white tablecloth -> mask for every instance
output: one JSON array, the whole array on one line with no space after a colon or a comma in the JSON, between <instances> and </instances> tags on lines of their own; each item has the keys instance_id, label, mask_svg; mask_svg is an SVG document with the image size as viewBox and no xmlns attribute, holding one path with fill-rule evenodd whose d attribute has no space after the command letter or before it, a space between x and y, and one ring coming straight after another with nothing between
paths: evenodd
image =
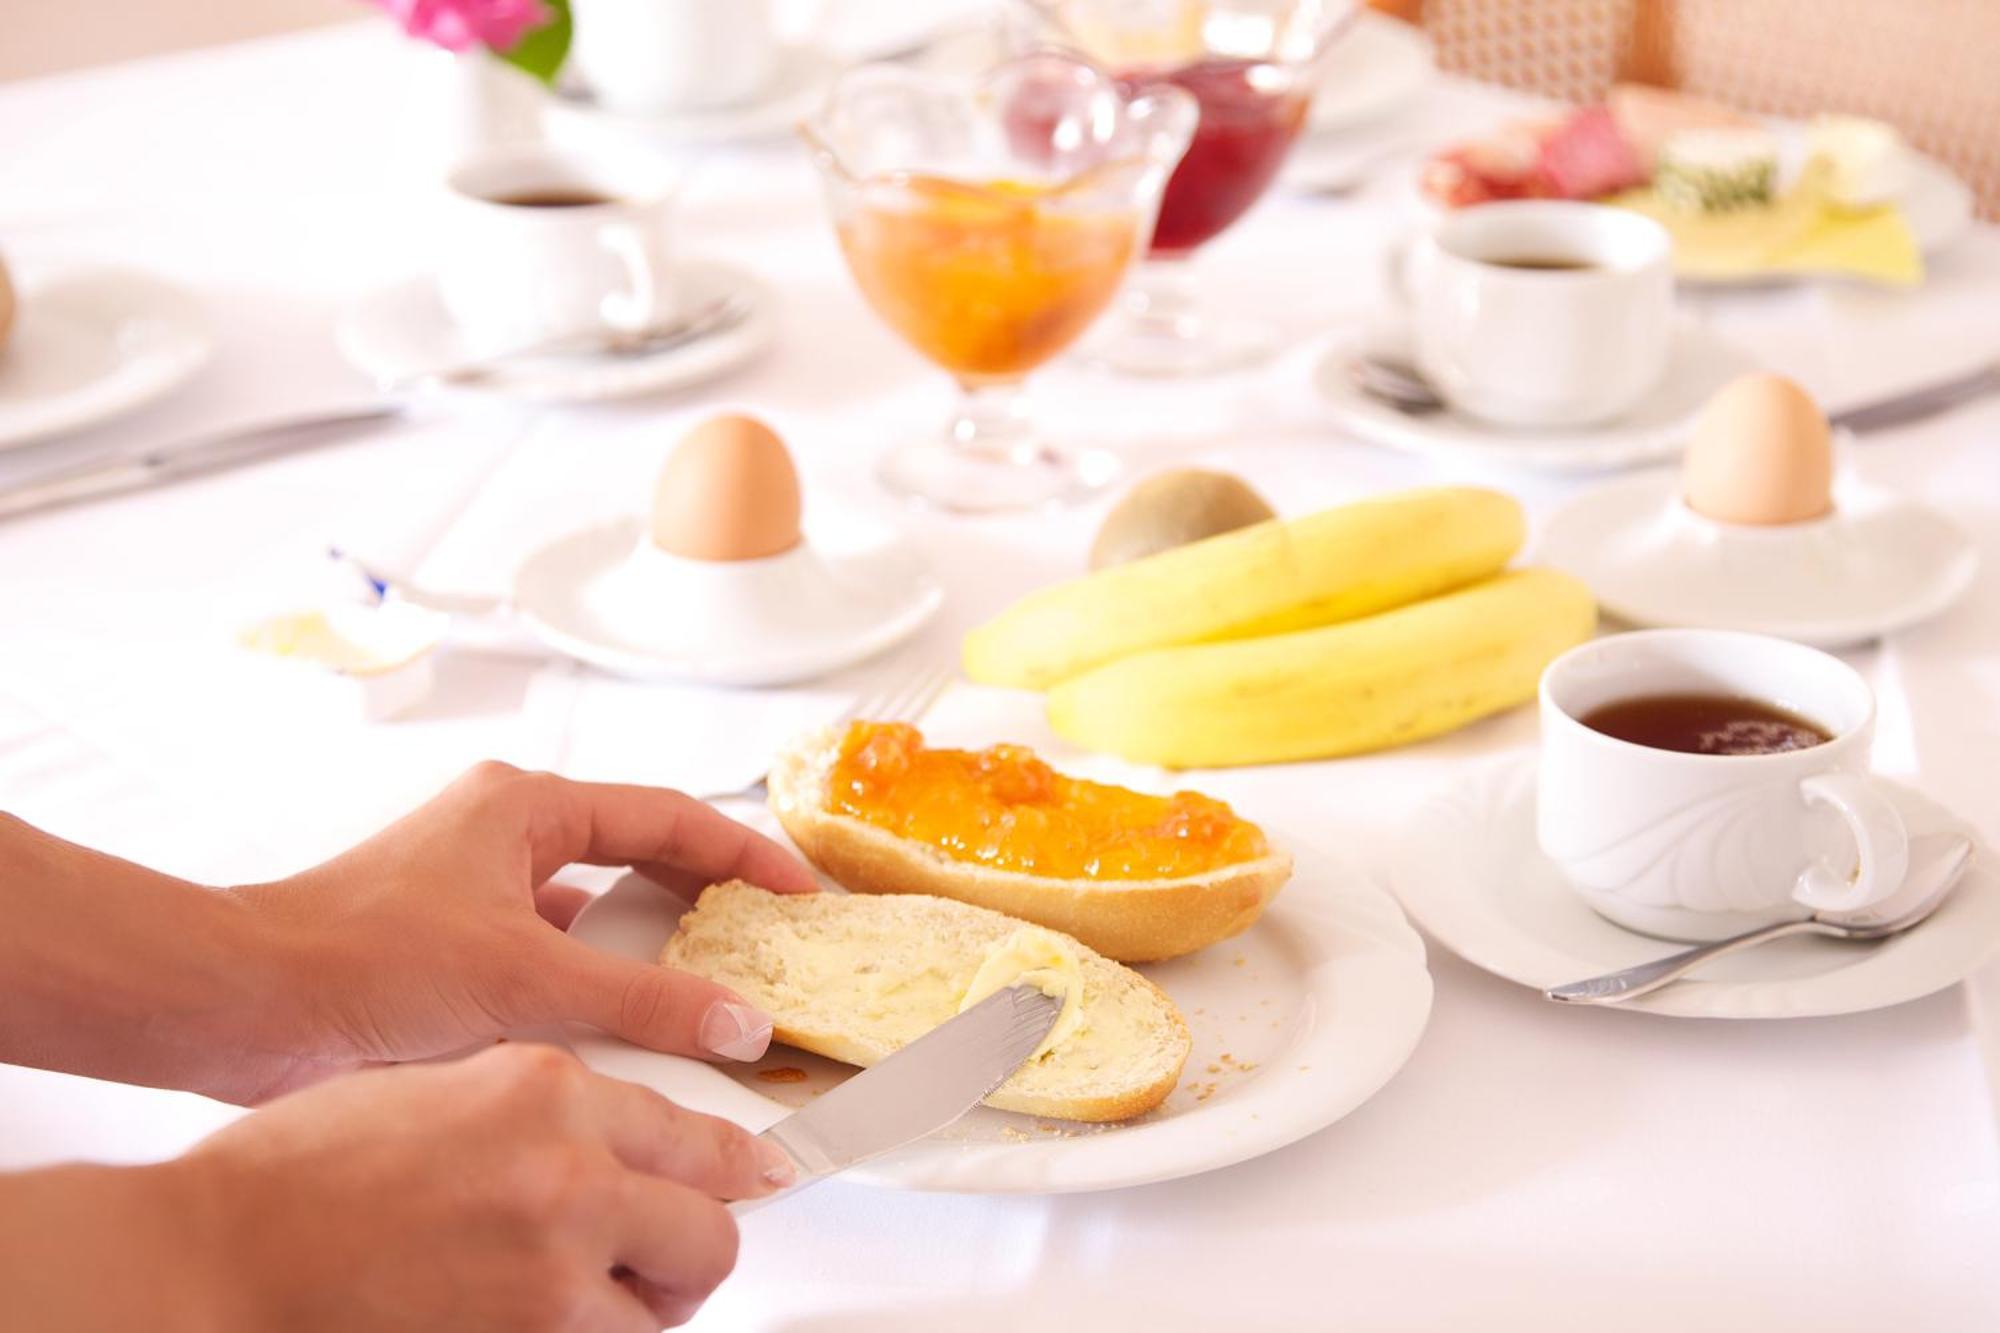
<instances>
[{"instance_id":1,"label":"white tablecloth","mask_svg":"<svg viewBox=\"0 0 2000 1333\"><path fill-rule=\"evenodd\" d=\"M1558 1009L1435 948L1436 1013L1402 1076L1340 1125L1271 1157L1193 1180L1095 1196L1045 1199L913 1196L831 1184L746 1221L742 1264L697 1327L800 1331L1015 1327L1048 1312L1108 1328L1771 1328L1968 1330L2000 1328L2000 1158L1994 1114L2000 975L1863 1017L1775 1024L1701 1023ZM0 805L61 833L200 879L277 875L346 845L486 755L575 773L701 786L754 770L763 748L885 667L793 692L739 693L629 685L549 662L460 653L445 660L440 698L410 721L366 728L215 685L216 643L245 614L316 590L330 541L443 586L494 587L542 531L638 504L666 448L697 414L731 404L767 414L799 453L811 506L863 506L908 526L950 586L943 621L900 659L949 649L959 631L1025 588L1076 568L1097 512L979 522L900 514L873 490L866 464L893 432L931 428L947 404L944 382L866 311L840 264L802 155L777 143L711 155L683 207L683 247L755 266L784 299L778 346L758 365L697 392L593 410L464 410L356 443L163 491L0 526ZM219 359L197 382L134 422L0 458L0 480L52 462L280 410L369 396L331 344L340 304L423 266L444 62L364 25L0 88L0 245L23 276L105 260L151 267L204 293L222 339ZM1287 320L1297 346L1272 367L1193 385L1134 384L1058 366L1037 379L1037 399L1052 429L1125 447L1137 468L1199 460L1235 468L1294 509L1449 475L1346 439L1317 410L1306 376L1327 332L1362 319L1375 303L1378 250L1409 218L1401 185L1385 179L1351 202L1274 199L1206 256L1207 282ZM1990 777L2000 737L2000 404L1992 401L1864 445L1853 465L1945 507L1981 536L1988 574L1952 616L1855 657L1883 695L1881 761L2000 836ZM1700 296L1693 310L1837 406L2000 354L2000 233L1987 228L1941 257L1920 294L1815 286ZM1394 854L1393 821L1459 760L1532 743L1532 719L1521 713L1389 757L1202 777L1256 817L1380 859ZM199 1099L0 1068L0 1169L71 1157L140 1161L173 1153L235 1113ZM943 701L934 728L948 737L1056 744L1028 699L962 688ZM1392 130L1444 136L1507 107L1500 94L1449 84ZM1565 488L1518 477L1506 483L1541 510Z\"/></svg>"}]
</instances>

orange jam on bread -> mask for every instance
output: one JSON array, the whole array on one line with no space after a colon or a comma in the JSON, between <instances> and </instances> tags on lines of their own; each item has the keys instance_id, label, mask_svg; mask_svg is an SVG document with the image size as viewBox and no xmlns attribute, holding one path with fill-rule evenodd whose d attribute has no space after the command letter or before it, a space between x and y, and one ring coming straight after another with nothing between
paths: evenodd
<instances>
[{"instance_id":1,"label":"orange jam on bread","mask_svg":"<svg viewBox=\"0 0 2000 1333\"><path fill-rule=\"evenodd\" d=\"M1264 834L1221 802L1189 791L1163 798L1061 775L1023 746L999 745L978 752L926 748L919 730L903 723L853 722L842 739L829 781L827 809L937 848L954 859L1002 870L1060 879L1145 880L1191 876L1261 857L1269 850Z\"/></svg>"}]
</instances>

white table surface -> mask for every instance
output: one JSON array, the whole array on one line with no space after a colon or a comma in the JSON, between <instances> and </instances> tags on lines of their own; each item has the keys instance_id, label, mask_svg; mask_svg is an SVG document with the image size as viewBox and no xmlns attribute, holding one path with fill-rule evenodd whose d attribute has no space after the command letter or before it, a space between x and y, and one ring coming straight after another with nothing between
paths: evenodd
<instances>
[{"instance_id":1,"label":"white table surface","mask_svg":"<svg viewBox=\"0 0 2000 1333\"><path fill-rule=\"evenodd\" d=\"M915 1196L830 1184L746 1221L741 1266L695 1326L776 1331L1014 1328L1053 1312L1099 1328L1618 1329L1757 1328L1980 1330L2000 1325L2000 1154L1994 1112L2000 973L1882 1013L1822 1021L1730 1025L1558 1008L1434 949L1436 1013L1416 1057L1381 1095L1336 1127L1263 1160L1175 1184L1055 1199ZM0 525L0 805L65 835L212 882L286 872L362 836L484 755L575 773L695 785L756 767L765 746L892 662L807 690L754 694L633 686L534 660L458 653L443 664L443 695L412 720L362 728L285 699L223 692L207 665L248 610L311 596L330 540L443 585L493 588L541 532L638 503L666 448L697 414L728 404L763 411L790 437L807 476L808 505L869 507L909 527L950 586L944 621L912 653L947 650L959 629L1078 562L1098 513L969 522L893 511L867 480L867 460L895 430L930 428L947 404L943 381L866 311L840 264L803 156L784 143L710 156L683 208L684 247L754 265L784 297L774 354L728 380L678 396L589 410L460 410L367 440L165 491ZM23 277L91 261L144 265L199 289L210 302L222 353L198 382L128 424L0 458L0 476L272 412L369 396L331 343L341 303L423 265L439 149L442 61L369 24L0 87L0 245ZM1346 439L1317 412L1305 378L1326 334L1370 310L1378 250L1407 220L1397 183L1383 180L1352 202L1270 201L1207 256L1208 281L1285 318L1298 345L1265 369L1188 386L1119 382L1058 366L1036 390L1051 428L1123 445L1140 469L1193 459L1238 469L1292 510L1447 475ZM1991 772L2000 748L2000 400L1867 443L1853 465L1938 503L1980 535L1987 573L1953 615L1854 657L1884 700L1879 760L2000 836ZM1942 257L1916 295L1819 285L1699 297L1696 312L1837 406L2000 355L2000 233L1987 227ZM1392 756L1196 778L1256 817L1380 859L1394 854L1393 822L1459 761L1533 743L1525 711ZM76 1157L136 1162L172 1154L237 1112L199 1099L0 1067L0 1169ZM943 701L934 729L953 740L1026 739L1063 756L1030 699L960 688ZM1446 136L1508 105L1500 94L1450 84L1388 131ZM1555 483L1507 479L1536 510L1565 492Z\"/></svg>"}]
</instances>

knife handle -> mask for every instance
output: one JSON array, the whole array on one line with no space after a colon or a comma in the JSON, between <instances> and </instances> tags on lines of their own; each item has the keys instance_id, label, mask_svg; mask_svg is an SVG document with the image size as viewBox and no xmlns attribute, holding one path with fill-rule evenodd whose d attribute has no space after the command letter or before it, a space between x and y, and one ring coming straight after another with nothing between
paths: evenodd
<instances>
[{"instance_id":1,"label":"knife handle","mask_svg":"<svg viewBox=\"0 0 2000 1333\"><path fill-rule=\"evenodd\" d=\"M1926 419L1963 402L2000 389L2000 365L1990 365L1967 375L1875 402L1833 413L1828 420L1831 426L1857 434L1866 434Z\"/></svg>"}]
</instances>

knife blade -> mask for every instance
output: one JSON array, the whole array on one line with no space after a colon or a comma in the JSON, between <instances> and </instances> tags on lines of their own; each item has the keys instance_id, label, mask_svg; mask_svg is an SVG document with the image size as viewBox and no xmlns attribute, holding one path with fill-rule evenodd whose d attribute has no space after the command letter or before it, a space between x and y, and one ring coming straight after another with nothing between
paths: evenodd
<instances>
[{"instance_id":1,"label":"knife blade","mask_svg":"<svg viewBox=\"0 0 2000 1333\"><path fill-rule=\"evenodd\" d=\"M1887 429L1930 417L1961 403L1991 392L2000 392L2000 363L1994 363L1968 374L1834 413L1828 418L1831 426L1859 434Z\"/></svg>"},{"instance_id":2,"label":"knife blade","mask_svg":"<svg viewBox=\"0 0 2000 1333\"><path fill-rule=\"evenodd\" d=\"M98 460L35 479L0 494L0 519L145 488L332 443L357 428L395 420L410 410L405 402L396 400L253 424L192 442L158 447L135 454Z\"/></svg>"},{"instance_id":3,"label":"knife blade","mask_svg":"<svg viewBox=\"0 0 2000 1333\"><path fill-rule=\"evenodd\" d=\"M1063 1001L1026 985L1003 989L937 1027L869 1069L863 1070L764 1132L761 1137L781 1147L797 1166L801 1187L910 1143L956 1121L1012 1076L1053 1029ZM731 1210L740 1213L748 1208L739 1202ZM752 1208L770 1199L751 1201Z\"/></svg>"}]
</instances>

